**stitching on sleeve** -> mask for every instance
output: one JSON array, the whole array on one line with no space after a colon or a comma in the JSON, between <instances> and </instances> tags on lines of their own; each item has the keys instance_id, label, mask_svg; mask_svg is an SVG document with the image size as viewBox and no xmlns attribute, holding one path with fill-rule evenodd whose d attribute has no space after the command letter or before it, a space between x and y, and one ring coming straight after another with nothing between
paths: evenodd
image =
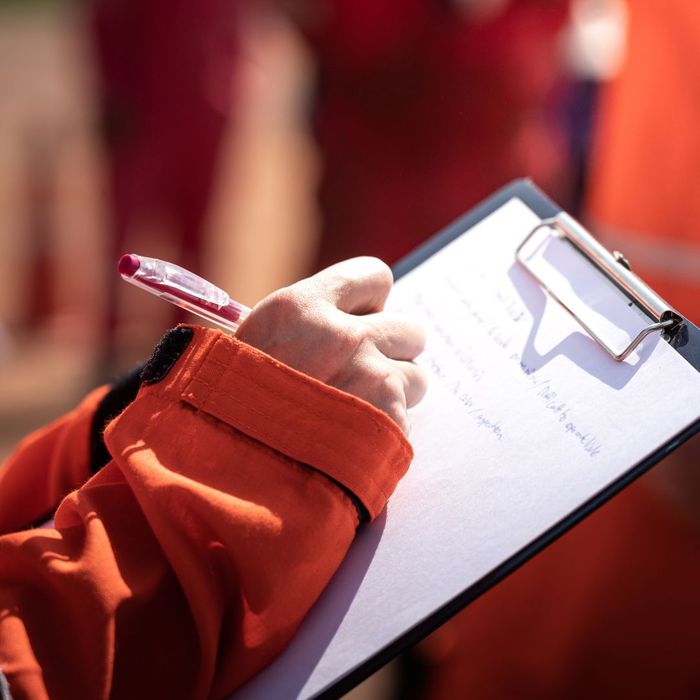
<instances>
[{"instance_id":1,"label":"stitching on sleeve","mask_svg":"<svg viewBox=\"0 0 700 700\"><path fill-rule=\"evenodd\" d=\"M301 380L298 372L262 353L258 356L268 364L285 373L293 382L306 388L310 386ZM319 380L312 378L318 385L318 389L322 390L327 397L337 403L348 405L351 400L342 393L335 393L340 390L335 390ZM386 430L387 428L397 434L401 442L405 439L399 427L390 419L389 425L379 421L373 413L368 413L367 416L378 430ZM238 396L227 391L225 386L221 386L220 393L227 398L238 399ZM254 378L249 377L253 384L261 389L267 388ZM233 370L232 366L224 364L226 374ZM324 413L317 411L312 411L316 417L324 417ZM219 377L218 383L223 384L224 377ZM402 443L401 448L404 453L408 452ZM353 396L353 400L363 401L358 397Z\"/></svg>"},{"instance_id":2,"label":"stitching on sleeve","mask_svg":"<svg viewBox=\"0 0 700 700\"><path fill-rule=\"evenodd\" d=\"M228 367L219 380L219 393L222 397L231 401L247 411L254 413L263 418L268 415L247 402L239 395L225 391L225 376L234 368ZM225 419L253 432L253 426L222 406L217 406L215 411ZM396 471L399 463L408 457L409 453L404 444L399 442L400 455L389 459L390 466ZM375 489L383 496L384 500L388 500L388 496L380 484L374 479L370 473L366 472L365 477ZM200 380L203 384L211 389L207 393L205 401L200 404L201 409L211 411L210 398L214 387ZM344 397L328 392L324 394L336 402L340 401L345 407L346 401ZM329 443L324 443L332 456L343 456L341 452ZM371 421L375 427L381 430L386 428L375 417L370 415ZM324 414L320 411L306 408L315 418L323 418ZM283 449L291 447L289 441L280 438L278 443ZM365 437L362 433L353 428L348 428L357 439ZM262 384L249 377L253 385L265 389ZM298 384L299 380L296 376L292 375L292 379Z\"/></svg>"},{"instance_id":3,"label":"stitching on sleeve","mask_svg":"<svg viewBox=\"0 0 700 700\"><path fill-rule=\"evenodd\" d=\"M249 403L241 395L228 391L226 387L229 373L239 371L230 363L226 363L215 356L214 351L220 346L231 349L234 360L236 354L242 351L240 342L227 336L219 336L210 346L199 362L199 366L180 394L180 399L216 417L216 413L224 420L254 432L254 427L239 416L219 405L213 410L212 396L216 392L223 399L231 401L239 407L266 419L267 414ZM365 415L377 431L391 430L398 439L399 453L389 460L389 465L396 472L400 464L411 456L400 430L387 416L388 423L384 423L371 413ZM295 370L261 352L255 356L260 360L282 372L296 384L308 389L310 385L302 381ZM341 393L335 393L330 387L315 379L318 388L327 398L346 407L350 406L352 400ZM223 368L222 373L211 381L202 377L202 367L206 364L213 364ZM370 473L366 472L363 476L386 501L388 497L385 491L376 481ZM259 388L267 393L270 389L255 378L248 375L247 379L253 386ZM325 413L307 405L306 409L312 417L324 419ZM356 439L366 439L365 435L353 426L347 428ZM342 453L331 444L324 442L331 455L342 457ZM288 449L291 445L289 441L281 439L277 444L283 449Z\"/></svg>"}]
</instances>

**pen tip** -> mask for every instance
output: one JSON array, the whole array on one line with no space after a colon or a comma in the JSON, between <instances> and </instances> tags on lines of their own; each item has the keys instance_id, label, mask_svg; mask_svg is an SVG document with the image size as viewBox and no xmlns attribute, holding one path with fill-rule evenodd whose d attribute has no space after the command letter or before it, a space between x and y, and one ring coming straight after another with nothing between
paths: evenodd
<instances>
[{"instance_id":1,"label":"pen tip","mask_svg":"<svg viewBox=\"0 0 700 700\"><path fill-rule=\"evenodd\" d=\"M118 270L121 275L128 277L133 276L140 267L140 262L137 256L133 255L123 255L119 261L118 266Z\"/></svg>"}]
</instances>

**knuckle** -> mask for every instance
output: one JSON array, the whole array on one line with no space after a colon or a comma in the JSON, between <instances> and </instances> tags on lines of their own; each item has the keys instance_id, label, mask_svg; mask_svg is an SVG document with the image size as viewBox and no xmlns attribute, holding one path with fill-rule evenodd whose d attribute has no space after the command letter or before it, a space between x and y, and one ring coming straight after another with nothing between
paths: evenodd
<instances>
[{"instance_id":1,"label":"knuckle","mask_svg":"<svg viewBox=\"0 0 700 700\"><path fill-rule=\"evenodd\" d=\"M354 285L370 280L375 284L388 290L394 285L393 273L390 267L383 261L377 257L369 256L361 256L341 262L334 266L334 270L343 283L347 285ZM357 282L361 279L363 282Z\"/></svg>"},{"instance_id":2,"label":"knuckle","mask_svg":"<svg viewBox=\"0 0 700 700\"><path fill-rule=\"evenodd\" d=\"M378 258L374 257L367 257L368 264L372 265L375 269L374 273L382 287L388 290L393 286L394 279L393 278L393 273L390 267L385 262Z\"/></svg>"},{"instance_id":3,"label":"knuckle","mask_svg":"<svg viewBox=\"0 0 700 700\"><path fill-rule=\"evenodd\" d=\"M356 355L366 340L366 334L361 324L354 324L342 323L331 330L332 335L335 339L335 354L341 358L348 359Z\"/></svg>"},{"instance_id":4,"label":"knuckle","mask_svg":"<svg viewBox=\"0 0 700 700\"><path fill-rule=\"evenodd\" d=\"M413 370L408 376L408 385L406 393L411 397L411 405L414 405L421 401L428 389L428 375L422 368L414 365Z\"/></svg>"},{"instance_id":5,"label":"knuckle","mask_svg":"<svg viewBox=\"0 0 700 700\"><path fill-rule=\"evenodd\" d=\"M406 316L402 315L397 317L397 326L398 332L410 350L407 351L412 359L422 353L425 348L426 342L426 336L423 327L416 321Z\"/></svg>"},{"instance_id":6,"label":"knuckle","mask_svg":"<svg viewBox=\"0 0 700 700\"><path fill-rule=\"evenodd\" d=\"M391 269L389 265L379 258L375 257L368 256L367 259L375 266L377 270L377 274L382 275L391 283L393 283L393 274Z\"/></svg>"},{"instance_id":7,"label":"knuckle","mask_svg":"<svg viewBox=\"0 0 700 700\"><path fill-rule=\"evenodd\" d=\"M268 334L274 332L288 320L299 318L299 305L297 297L291 288L282 288L268 295L254 307L249 318L244 323L242 327L249 332L253 327Z\"/></svg>"},{"instance_id":8,"label":"knuckle","mask_svg":"<svg viewBox=\"0 0 700 700\"><path fill-rule=\"evenodd\" d=\"M392 406L397 403L405 407L404 383L397 373L380 365L369 368L369 381L373 389L376 399L375 403L381 407Z\"/></svg>"},{"instance_id":9,"label":"knuckle","mask_svg":"<svg viewBox=\"0 0 700 700\"><path fill-rule=\"evenodd\" d=\"M324 326L325 318L323 305L316 302L313 296L302 282L276 290L266 297L262 303L266 310L266 315L271 324L285 327L288 333L301 335L307 332L317 332Z\"/></svg>"},{"instance_id":10,"label":"knuckle","mask_svg":"<svg viewBox=\"0 0 700 700\"><path fill-rule=\"evenodd\" d=\"M397 423L404 433L408 433L408 419L405 407L400 401L394 401L384 409L391 419Z\"/></svg>"},{"instance_id":11,"label":"knuckle","mask_svg":"<svg viewBox=\"0 0 700 700\"><path fill-rule=\"evenodd\" d=\"M378 333L376 327L371 323L361 317L356 317L352 323L353 333L359 344L369 342L373 344Z\"/></svg>"},{"instance_id":12,"label":"knuckle","mask_svg":"<svg viewBox=\"0 0 700 700\"><path fill-rule=\"evenodd\" d=\"M388 397L393 401L397 400L398 397L404 397L404 384L401 378L394 372L390 372L384 377L383 386L384 390Z\"/></svg>"},{"instance_id":13,"label":"knuckle","mask_svg":"<svg viewBox=\"0 0 700 700\"><path fill-rule=\"evenodd\" d=\"M371 403L394 418L404 411L406 407L406 401L404 391L404 384L400 376L383 362L379 361L365 363L360 370L362 376L358 378L360 382L365 388L366 393Z\"/></svg>"},{"instance_id":14,"label":"knuckle","mask_svg":"<svg viewBox=\"0 0 700 700\"><path fill-rule=\"evenodd\" d=\"M306 346L316 339L316 329L314 323L314 315L310 312L304 293L294 285L274 291L257 304L250 315L239 328L236 334L240 340L258 348L295 368L300 369L308 365Z\"/></svg>"},{"instance_id":15,"label":"knuckle","mask_svg":"<svg viewBox=\"0 0 700 700\"><path fill-rule=\"evenodd\" d=\"M302 296L294 286L279 289L273 292L265 299L265 303L269 310L277 316L284 318L293 318L299 315L303 306L302 301Z\"/></svg>"}]
</instances>

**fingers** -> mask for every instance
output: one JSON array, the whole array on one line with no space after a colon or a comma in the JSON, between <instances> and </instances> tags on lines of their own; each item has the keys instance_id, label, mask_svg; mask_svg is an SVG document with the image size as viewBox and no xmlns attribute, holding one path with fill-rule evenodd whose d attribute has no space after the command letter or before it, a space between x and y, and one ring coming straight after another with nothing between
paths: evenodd
<instances>
[{"instance_id":1,"label":"fingers","mask_svg":"<svg viewBox=\"0 0 700 700\"><path fill-rule=\"evenodd\" d=\"M386 413L395 421L407 436L410 431L410 424L408 419L407 410L418 403L423 397L427 389L427 378L425 372L419 367L413 363L405 361L384 360L390 364L390 370L388 375L384 380L383 390L375 399L373 403Z\"/></svg>"},{"instance_id":2,"label":"fingers","mask_svg":"<svg viewBox=\"0 0 700 700\"><path fill-rule=\"evenodd\" d=\"M367 315L363 317L362 322L369 325L371 337L377 349L389 358L396 360L414 360L425 348L425 334L421 326L416 322L401 315L387 312Z\"/></svg>"},{"instance_id":3,"label":"fingers","mask_svg":"<svg viewBox=\"0 0 700 700\"><path fill-rule=\"evenodd\" d=\"M412 362L402 361L392 361L398 371L403 383L403 389L406 407L410 408L418 404L425 395L428 385L427 375L424 370Z\"/></svg>"},{"instance_id":4,"label":"fingers","mask_svg":"<svg viewBox=\"0 0 700 700\"><path fill-rule=\"evenodd\" d=\"M406 409L418 403L426 391L426 377L422 370L411 361L422 352L425 342L423 330L413 321L382 309L394 282L390 269L378 259L365 257L348 260L330 267L309 278L273 293L259 303L238 330L237 337L269 354L291 367L330 385L359 397L386 412L406 434L409 426Z\"/></svg>"},{"instance_id":5,"label":"fingers","mask_svg":"<svg viewBox=\"0 0 700 700\"><path fill-rule=\"evenodd\" d=\"M360 315L382 310L393 283L393 276L389 267L378 258L366 257L357 257L332 265L307 280L311 285L316 287L316 294L330 302L346 313Z\"/></svg>"}]
</instances>

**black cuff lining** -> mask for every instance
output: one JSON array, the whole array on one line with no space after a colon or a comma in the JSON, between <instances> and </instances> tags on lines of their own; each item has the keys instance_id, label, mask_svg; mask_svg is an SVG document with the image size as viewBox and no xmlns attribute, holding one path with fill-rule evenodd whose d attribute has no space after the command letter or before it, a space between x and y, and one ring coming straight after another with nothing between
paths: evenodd
<instances>
[{"instance_id":1,"label":"black cuff lining","mask_svg":"<svg viewBox=\"0 0 700 700\"><path fill-rule=\"evenodd\" d=\"M107 424L127 407L135 398L141 383L141 373L143 369L143 364L115 381L110 390L101 401L94 414L91 426L90 437L90 472L94 474L107 464L111 458L103 441L103 431Z\"/></svg>"},{"instance_id":2,"label":"black cuff lining","mask_svg":"<svg viewBox=\"0 0 700 700\"><path fill-rule=\"evenodd\" d=\"M359 525L370 521L370 517L369 511L355 494L342 484L335 482L345 493L353 504L358 514Z\"/></svg>"},{"instance_id":3,"label":"black cuff lining","mask_svg":"<svg viewBox=\"0 0 700 700\"><path fill-rule=\"evenodd\" d=\"M161 339L142 371L141 378L142 383L147 384L157 383L165 377L194 337L194 329L188 326L180 326L166 332Z\"/></svg>"},{"instance_id":4,"label":"black cuff lining","mask_svg":"<svg viewBox=\"0 0 700 700\"><path fill-rule=\"evenodd\" d=\"M104 443L103 432L107 424L118 415L135 399L141 384L151 384L162 380L168 373L194 336L194 330L187 326L180 326L165 333L159 342L149 360L117 380L98 406L92 421L90 436L90 470L93 475L107 464L111 458Z\"/></svg>"},{"instance_id":5,"label":"black cuff lining","mask_svg":"<svg viewBox=\"0 0 700 700\"><path fill-rule=\"evenodd\" d=\"M303 465L320 474L330 481L342 491L349 499L357 511L359 525L370 521L370 515L368 510L358 497L349 489L343 484L326 473L307 464Z\"/></svg>"}]
</instances>

